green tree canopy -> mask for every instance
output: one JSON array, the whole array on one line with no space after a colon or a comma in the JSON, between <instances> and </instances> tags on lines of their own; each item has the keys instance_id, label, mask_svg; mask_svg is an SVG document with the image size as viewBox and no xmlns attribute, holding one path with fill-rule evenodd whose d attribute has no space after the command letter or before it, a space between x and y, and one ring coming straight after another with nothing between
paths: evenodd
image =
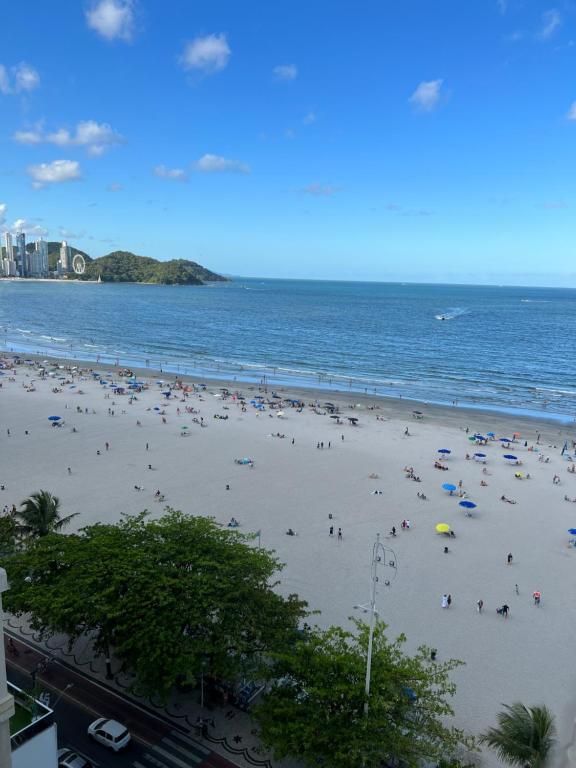
<instances>
[{"instance_id":1,"label":"green tree canopy","mask_svg":"<svg viewBox=\"0 0 576 768\"><path fill-rule=\"evenodd\" d=\"M502 761L523 768L544 768L549 761L552 749L554 745L556 729L553 715L547 707L543 706L527 707L521 703L517 702L513 704L505 706L503 711L498 714L498 726L490 729L481 738L482 742L495 750Z\"/></svg>"},{"instance_id":2,"label":"green tree canopy","mask_svg":"<svg viewBox=\"0 0 576 768\"><path fill-rule=\"evenodd\" d=\"M139 689L166 695L177 680L199 674L201 668L219 679L231 681L244 674L253 674L262 662L262 655L283 647L294 637L299 621L305 614L305 604L295 596L284 598L273 590L275 576L282 567L272 553L249 545L250 537L223 528L209 518L187 516L171 509L162 518L151 521L146 514L127 516L117 524L94 524L73 535L50 534L31 543L23 552L6 561L11 587L5 598L6 609L16 613L31 613L33 627L45 635L61 631L73 640L85 632L95 631L97 648L105 654L110 646L127 670L134 672Z\"/></svg>"},{"instance_id":3,"label":"green tree canopy","mask_svg":"<svg viewBox=\"0 0 576 768\"><path fill-rule=\"evenodd\" d=\"M278 759L290 756L315 766L319 764L332 768L348 768L355 766L379 768L385 760L400 758L409 766L416 766L420 758L448 760L461 746L471 747L473 742L445 722L453 713L447 699L456 691L448 674L461 663L455 660L439 663L430 661L430 649L422 647L415 656L408 656L402 651L403 635L393 642L387 641L384 622L377 622L374 632L369 712L365 713L365 676L369 629L366 624L357 621L355 634L334 626L326 631L311 631L298 641L290 652L275 654L270 676L276 681L255 712L263 741Z\"/></svg>"}]
</instances>

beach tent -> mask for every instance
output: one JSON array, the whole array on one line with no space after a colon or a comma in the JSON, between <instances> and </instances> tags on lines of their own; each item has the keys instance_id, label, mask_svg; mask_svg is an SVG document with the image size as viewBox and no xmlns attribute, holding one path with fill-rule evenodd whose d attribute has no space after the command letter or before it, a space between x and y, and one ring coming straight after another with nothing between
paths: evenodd
<instances>
[{"instance_id":1,"label":"beach tent","mask_svg":"<svg viewBox=\"0 0 576 768\"><path fill-rule=\"evenodd\" d=\"M447 456L452 453L450 449L442 448L437 450L438 453L444 455L442 456Z\"/></svg>"},{"instance_id":2,"label":"beach tent","mask_svg":"<svg viewBox=\"0 0 576 768\"><path fill-rule=\"evenodd\" d=\"M447 491L452 495L455 490L456 492L456 486L452 484L446 483L442 485L442 489L446 490Z\"/></svg>"},{"instance_id":3,"label":"beach tent","mask_svg":"<svg viewBox=\"0 0 576 768\"><path fill-rule=\"evenodd\" d=\"M474 459L479 462L484 463L486 462L486 454L482 453L475 453L474 455Z\"/></svg>"},{"instance_id":4,"label":"beach tent","mask_svg":"<svg viewBox=\"0 0 576 768\"><path fill-rule=\"evenodd\" d=\"M450 532L450 527L448 524L444 523L440 523L436 525L436 532L444 534Z\"/></svg>"},{"instance_id":5,"label":"beach tent","mask_svg":"<svg viewBox=\"0 0 576 768\"><path fill-rule=\"evenodd\" d=\"M61 420L61 417L59 416L50 416L49 415L48 420L54 422Z\"/></svg>"},{"instance_id":6,"label":"beach tent","mask_svg":"<svg viewBox=\"0 0 576 768\"><path fill-rule=\"evenodd\" d=\"M516 463L518 460L517 456L510 454L506 454L502 456L506 461L514 463Z\"/></svg>"}]
</instances>

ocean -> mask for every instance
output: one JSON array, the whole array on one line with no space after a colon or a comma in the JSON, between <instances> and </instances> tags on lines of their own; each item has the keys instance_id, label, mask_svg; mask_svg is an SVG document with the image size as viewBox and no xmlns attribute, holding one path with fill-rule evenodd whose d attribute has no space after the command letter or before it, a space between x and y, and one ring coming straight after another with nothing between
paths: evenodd
<instances>
[{"instance_id":1,"label":"ocean","mask_svg":"<svg viewBox=\"0 0 576 768\"><path fill-rule=\"evenodd\" d=\"M215 378L284 384L370 393L436 403L464 405L568 419L576 416L576 367L574 335L576 328L576 289L284 280L236 278L233 282L200 287L19 281L0 281L0 342L5 350L112 363Z\"/></svg>"}]
</instances>

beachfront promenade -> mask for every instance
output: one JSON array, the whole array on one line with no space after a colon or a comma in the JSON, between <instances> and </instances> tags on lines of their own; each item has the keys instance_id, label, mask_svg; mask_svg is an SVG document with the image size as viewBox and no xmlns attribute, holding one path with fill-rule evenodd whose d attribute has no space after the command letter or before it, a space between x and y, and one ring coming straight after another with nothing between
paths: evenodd
<instances>
[{"instance_id":1,"label":"beachfront promenade","mask_svg":"<svg viewBox=\"0 0 576 768\"><path fill-rule=\"evenodd\" d=\"M398 575L391 586L379 588L378 607L392 634L406 633L410 651L423 642L437 649L439 659L457 657L467 663L453 675L459 689L454 700L457 724L475 734L492 724L502 702L545 703L557 714L561 744L570 740L575 714L571 643L576 614L572 593L576 553L567 530L576 526L576 476L566 455L572 453L573 427L499 415L329 394L339 413L326 409L322 394L276 391L280 397L243 385L244 399L223 393L220 384L162 395L170 389L148 374L144 391L133 390L116 373L99 376L48 367L43 379L35 367L19 365L0 376L0 420L2 455L0 505L9 507L42 487L60 496L63 515L80 511L73 528L145 509L159 516L167 504L190 514L212 515L225 526L235 517L242 532L260 532L261 546L276 550L286 567L281 576L281 591L300 593L319 614L318 624L347 624L355 606L368 600L371 547L378 531L397 554ZM450 525L454 538L436 532L439 523ZM542 592L541 605L534 605L533 591ZM305 400L303 409L282 399ZM443 596L451 595L450 607L442 608ZM508 618L495 611L508 604ZM412 409L421 409L424 418L413 418ZM125 388L122 394L109 385L111 381ZM494 764L494 757L486 752L485 764ZM499 438L520 435L508 444ZM488 439L474 441L475 432ZM461 501L476 504L468 510Z\"/></svg>"}]
</instances>

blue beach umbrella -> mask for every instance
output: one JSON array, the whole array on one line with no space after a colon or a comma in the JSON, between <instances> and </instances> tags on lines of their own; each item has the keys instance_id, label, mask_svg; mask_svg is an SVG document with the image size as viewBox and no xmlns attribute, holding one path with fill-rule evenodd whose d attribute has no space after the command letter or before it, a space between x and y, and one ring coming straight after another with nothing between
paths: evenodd
<instances>
[{"instance_id":1,"label":"blue beach umbrella","mask_svg":"<svg viewBox=\"0 0 576 768\"><path fill-rule=\"evenodd\" d=\"M456 486L452 484L448 483L444 483L446 484L442 484L442 489L448 491L451 496L453 492L456 491Z\"/></svg>"},{"instance_id":2,"label":"blue beach umbrella","mask_svg":"<svg viewBox=\"0 0 576 768\"><path fill-rule=\"evenodd\" d=\"M572 528L568 530L568 533L571 535L576 535L576 528Z\"/></svg>"},{"instance_id":3,"label":"blue beach umbrella","mask_svg":"<svg viewBox=\"0 0 576 768\"><path fill-rule=\"evenodd\" d=\"M59 416L49 416L48 419L49 420L54 422L57 421L61 420L61 417Z\"/></svg>"},{"instance_id":4,"label":"blue beach umbrella","mask_svg":"<svg viewBox=\"0 0 576 768\"><path fill-rule=\"evenodd\" d=\"M473 509L477 507L477 504L471 501L466 500L462 500L464 501L459 502L459 506L466 509Z\"/></svg>"},{"instance_id":5,"label":"blue beach umbrella","mask_svg":"<svg viewBox=\"0 0 576 768\"><path fill-rule=\"evenodd\" d=\"M512 442L511 438L503 437L499 440L503 443L508 443Z\"/></svg>"},{"instance_id":6,"label":"blue beach umbrella","mask_svg":"<svg viewBox=\"0 0 576 768\"><path fill-rule=\"evenodd\" d=\"M445 455L451 454L451 450L450 449L442 448L437 450L438 453Z\"/></svg>"},{"instance_id":7,"label":"blue beach umbrella","mask_svg":"<svg viewBox=\"0 0 576 768\"><path fill-rule=\"evenodd\" d=\"M487 432L487 436L492 438L495 437L495 433L493 432Z\"/></svg>"},{"instance_id":8,"label":"blue beach umbrella","mask_svg":"<svg viewBox=\"0 0 576 768\"><path fill-rule=\"evenodd\" d=\"M516 461L518 460L516 456L514 455L509 454L505 454L504 456L503 454L503 458L508 461Z\"/></svg>"},{"instance_id":9,"label":"blue beach umbrella","mask_svg":"<svg viewBox=\"0 0 576 768\"><path fill-rule=\"evenodd\" d=\"M160 408L157 406L153 408L155 411L160 411Z\"/></svg>"},{"instance_id":10,"label":"blue beach umbrella","mask_svg":"<svg viewBox=\"0 0 576 768\"><path fill-rule=\"evenodd\" d=\"M474 459L481 462L484 462L486 458L486 454L482 453L475 453L474 455Z\"/></svg>"}]
</instances>

